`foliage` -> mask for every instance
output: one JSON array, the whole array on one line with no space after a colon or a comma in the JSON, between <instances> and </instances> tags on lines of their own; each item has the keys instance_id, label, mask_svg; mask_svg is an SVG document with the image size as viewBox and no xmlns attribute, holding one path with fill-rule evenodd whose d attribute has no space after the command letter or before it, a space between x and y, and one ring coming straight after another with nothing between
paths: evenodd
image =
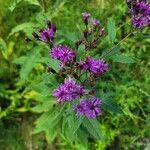
<instances>
[{"instance_id":1,"label":"foliage","mask_svg":"<svg viewBox=\"0 0 150 150\"><path fill-rule=\"evenodd\" d=\"M149 94L150 75L149 66L149 55L150 41L148 37L149 28L145 28L140 35L136 34L129 37L125 38L132 29L128 23L129 21L126 4L122 1L109 1L105 2L101 0L91 1L77 1L73 3L65 0L49 1L40 1L27 0L11 1L7 0L4 2L0 2L0 36L0 61L1 68L0 75L0 115L1 121L0 130L5 132L0 137L0 149L29 149L29 144L33 144L34 149L51 149L54 147L57 149L88 149L116 149L149 149L150 119L148 115L150 111L150 107L148 103L150 95ZM83 27L81 24L80 14L86 10L90 11L101 20L103 25L107 26L108 36L98 44L99 50L95 52L97 57L101 56L110 62L110 71L95 85L98 90L98 94L104 101L102 107L104 112L97 120L81 117L77 118L70 110L68 105L58 106L55 103L55 99L50 95L50 91L54 89L62 80L56 75L46 72L46 65L48 64L58 72L58 62L51 60L48 56L48 48L43 44L38 42L32 43L24 40L27 35L31 39L31 34L37 27L44 26L45 19L51 19L58 27L56 39L56 43L65 43L73 46L73 41L79 37L79 33ZM15 124L7 125L11 119L14 119ZM30 136L26 135L24 132L29 126L30 130L27 130ZM21 144L29 138L32 139L26 144ZM78 48L82 55L83 46ZM33 121L36 127L33 131ZM125 37L122 43L118 42ZM23 128L19 129L18 124ZM112 16L108 20L105 18ZM19 122L20 117L23 121ZM98 140L93 139L94 136ZM28 122L28 117L31 118ZM4 134L7 137L4 139Z\"/></svg>"}]
</instances>

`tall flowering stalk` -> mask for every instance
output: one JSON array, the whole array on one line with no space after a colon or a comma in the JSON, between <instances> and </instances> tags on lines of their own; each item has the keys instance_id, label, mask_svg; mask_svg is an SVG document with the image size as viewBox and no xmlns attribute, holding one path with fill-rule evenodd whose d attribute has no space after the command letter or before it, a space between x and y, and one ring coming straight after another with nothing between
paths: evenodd
<instances>
[{"instance_id":1,"label":"tall flowering stalk","mask_svg":"<svg viewBox=\"0 0 150 150\"><path fill-rule=\"evenodd\" d=\"M41 29L39 29L37 33L35 32L34 31L33 35L36 39L46 43L49 43L50 47L50 52L49 50L50 56L51 58L56 59L60 61L60 74L62 74L66 76L63 83L62 83L57 87L53 90L52 95L56 98L58 103L70 103L70 101L79 101L79 104L75 104L72 108L75 112L77 116L82 115L92 118L96 118L102 112L100 107L102 102L95 94L95 81L103 74L108 71L108 64L105 60L101 59L97 59L93 57L87 55L87 51L91 51L97 47L97 43L104 34L104 29L101 25L99 20L95 19L90 19L91 15L91 14L87 12L83 12L85 13L82 13L82 19L85 25L85 29L81 35L81 36L76 42L75 40L76 49L73 49L67 45L57 44L54 43L54 36L56 31L56 27L50 22L48 20L47 24L47 28ZM82 43L85 47L85 50L84 48L85 53L84 58L81 59L77 54L78 48ZM83 81L81 73L86 74L86 77ZM88 83L90 87L84 86Z\"/></svg>"},{"instance_id":2,"label":"tall flowering stalk","mask_svg":"<svg viewBox=\"0 0 150 150\"><path fill-rule=\"evenodd\" d=\"M119 106L112 100L106 99L104 102L103 98L106 96L107 98L107 90L103 97L98 93L97 88L101 83L97 84L99 80L110 69L109 64L105 58L109 58L113 60L120 60L117 62L127 63L131 63L135 62L129 57L126 57L118 53L118 47L125 39L129 37L132 33L130 33L124 38L110 49L102 51L96 55L94 54L99 50L98 45L104 36L106 36L105 28L104 28L99 20L92 18L91 14L87 12L84 12L81 14L84 25L84 28L79 38L74 42L74 46L70 46L65 44L59 43L55 43L55 34L57 34L57 30L55 25L48 21L47 22L47 27L45 28L39 29L35 32L33 32L33 36L35 39L48 44L49 48L49 57L60 62L59 69L52 69L56 66L48 67L48 70L54 78L56 77L62 81L57 87L52 88L51 94L56 100L56 104L52 107L50 112L45 112L41 118L37 126L38 132L45 131L49 133L54 132L57 128L61 128L56 126L61 122L61 126L64 136L66 132L71 132L65 136L68 136L73 135L73 138L78 138L79 142L85 139L88 140L90 133L95 139L101 138L101 134L99 131L99 122L94 118L98 117L102 114L104 110L108 110L120 113L123 113ZM141 28L149 24L150 20L150 4L144 0L126 0L132 15L131 22L133 26L137 28ZM108 19L107 30L108 28L108 36L111 42L111 44L115 42L116 30L115 23L112 19ZM81 134L88 131L89 134ZM102 56L98 57L100 53ZM114 55L112 51L114 51ZM49 62L53 63L52 61Z\"/></svg>"}]
</instances>

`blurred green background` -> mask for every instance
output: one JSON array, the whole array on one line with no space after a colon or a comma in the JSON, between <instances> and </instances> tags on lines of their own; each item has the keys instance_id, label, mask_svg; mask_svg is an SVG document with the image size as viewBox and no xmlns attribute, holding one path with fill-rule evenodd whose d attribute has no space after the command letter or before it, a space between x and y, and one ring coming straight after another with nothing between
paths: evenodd
<instances>
[{"instance_id":1,"label":"blurred green background","mask_svg":"<svg viewBox=\"0 0 150 150\"><path fill-rule=\"evenodd\" d=\"M35 43L25 41L26 36L31 37L31 33L39 26L44 26L46 18L52 20L57 26L61 39L56 40L59 42L65 41L68 37L74 40L75 38L73 33L80 32L83 26L81 16L82 12L87 11L100 20L105 28L108 17L111 17L115 20L117 28L117 37L114 43L117 43L127 35L131 29L129 22L130 17L128 11L125 0L78 0L74 1L68 0L0 0L0 150L81 150L85 148L81 145L76 143L74 144L69 144L61 135L51 142L51 139L47 140L43 133L39 134L32 134L35 119L40 115L31 108L38 103L34 98L37 93L33 90L27 90L27 88L37 76L41 74L44 70L44 65L37 61L38 54L32 57L28 56L28 51L29 53ZM124 111L125 115L120 115L113 113L106 113L102 116L100 121L102 130L107 139L104 142L100 141L89 140L89 150L150 150L150 68L150 37L137 35L132 35L121 44L121 53L130 55L136 59L136 63L130 64L124 64L116 62L110 62L110 73L111 80L103 82L101 87L103 88L107 87L114 92L114 98ZM148 27L143 30L144 34L150 33ZM100 44L104 47L111 46L106 42ZM43 49L43 53L48 49Z\"/></svg>"}]
</instances>

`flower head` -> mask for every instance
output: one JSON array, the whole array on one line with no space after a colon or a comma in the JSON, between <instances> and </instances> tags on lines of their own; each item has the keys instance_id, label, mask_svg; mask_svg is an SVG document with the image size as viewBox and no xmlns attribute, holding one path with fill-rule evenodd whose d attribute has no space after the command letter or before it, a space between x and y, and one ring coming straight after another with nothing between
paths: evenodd
<instances>
[{"instance_id":1,"label":"flower head","mask_svg":"<svg viewBox=\"0 0 150 150\"><path fill-rule=\"evenodd\" d=\"M92 20L92 24L95 28L96 27L100 24L99 20L95 19Z\"/></svg>"},{"instance_id":2,"label":"flower head","mask_svg":"<svg viewBox=\"0 0 150 150\"><path fill-rule=\"evenodd\" d=\"M57 59L61 61L63 63L61 64L66 64L70 62L75 56L75 52L70 48L66 46L60 45L56 45L50 50L50 54L53 59Z\"/></svg>"},{"instance_id":3,"label":"flower head","mask_svg":"<svg viewBox=\"0 0 150 150\"><path fill-rule=\"evenodd\" d=\"M88 20L91 15L91 14L87 12L83 12L82 15L83 20L87 25L88 21Z\"/></svg>"},{"instance_id":4,"label":"flower head","mask_svg":"<svg viewBox=\"0 0 150 150\"><path fill-rule=\"evenodd\" d=\"M93 96L94 97L90 98L84 99L79 102L81 103L74 106L73 107L73 108L76 112L77 115L84 115L91 118L95 118L101 113L101 109L99 108L101 103L101 100L100 99Z\"/></svg>"},{"instance_id":5,"label":"flower head","mask_svg":"<svg viewBox=\"0 0 150 150\"><path fill-rule=\"evenodd\" d=\"M94 74L100 74L106 72L108 69L108 64L102 59L87 58L86 59L86 60L80 62L79 65L80 63L80 68L84 70L86 70Z\"/></svg>"},{"instance_id":6,"label":"flower head","mask_svg":"<svg viewBox=\"0 0 150 150\"><path fill-rule=\"evenodd\" d=\"M76 84L75 80L69 77L70 78L67 78L65 79L63 84L59 85L56 89L55 88L52 95L58 99L58 103L59 102L69 101L75 99L80 96L84 93L84 89L83 86Z\"/></svg>"},{"instance_id":7,"label":"flower head","mask_svg":"<svg viewBox=\"0 0 150 150\"><path fill-rule=\"evenodd\" d=\"M41 28L38 30L38 34L37 34L40 40L42 40L44 42L48 41L49 42L53 40L55 32L56 32L56 27L53 23L52 25L50 21L47 21L47 28ZM35 38L35 33L33 35Z\"/></svg>"},{"instance_id":8,"label":"flower head","mask_svg":"<svg viewBox=\"0 0 150 150\"><path fill-rule=\"evenodd\" d=\"M137 27L140 28L148 24L149 22L150 24L150 4L145 0L134 0L136 1L127 0L127 3L129 7L130 12L132 15L131 22L133 26L133 27Z\"/></svg>"}]
</instances>

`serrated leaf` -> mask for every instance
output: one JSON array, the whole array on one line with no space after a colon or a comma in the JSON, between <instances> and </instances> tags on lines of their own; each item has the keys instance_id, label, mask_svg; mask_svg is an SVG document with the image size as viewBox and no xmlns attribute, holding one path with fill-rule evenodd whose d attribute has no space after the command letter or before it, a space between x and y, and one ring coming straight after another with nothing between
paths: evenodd
<instances>
[{"instance_id":1,"label":"serrated leaf","mask_svg":"<svg viewBox=\"0 0 150 150\"><path fill-rule=\"evenodd\" d=\"M107 25L108 35L111 41L114 42L115 38L116 38L116 34L117 30L115 25L115 21L111 18L109 18L107 22Z\"/></svg>"},{"instance_id":2,"label":"serrated leaf","mask_svg":"<svg viewBox=\"0 0 150 150\"><path fill-rule=\"evenodd\" d=\"M119 54L121 55L114 55L109 58L116 62L125 63L135 63L136 62L132 57L123 55Z\"/></svg>"},{"instance_id":3,"label":"serrated leaf","mask_svg":"<svg viewBox=\"0 0 150 150\"><path fill-rule=\"evenodd\" d=\"M103 52L101 57L104 58L108 57L108 58L116 54L120 51L120 47L115 47L111 48L107 50L106 50Z\"/></svg>"},{"instance_id":4,"label":"serrated leaf","mask_svg":"<svg viewBox=\"0 0 150 150\"><path fill-rule=\"evenodd\" d=\"M55 127L50 129L50 128L46 130L46 139L48 143L50 143L54 140L57 135L57 133L58 127L56 125Z\"/></svg>"},{"instance_id":5,"label":"serrated leaf","mask_svg":"<svg viewBox=\"0 0 150 150\"><path fill-rule=\"evenodd\" d=\"M54 108L47 112L43 113L39 119L34 123L36 123L36 127L34 131L34 133L38 133L42 131L45 131L52 128L58 124L61 119L63 115L63 110L64 112L65 105L64 105L60 107L58 106L55 108Z\"/></svg>"},{"instance_id":6,"label":"serrated leaf","mask_svg":"<svg viewBox=\"0 0 150 150\"><path fill-rule=\"evenodd\" d=\"M112 92L104 93L103 92L101 93L97 92L97 96L100 97L101 97L102 101L102 103L101 107L103 110L110 111L117 113L124 114L120 106L113 100L112 101L112 97L113 93Z\"/></svg>"},{"instance_id":7,"label":"serrated leaf","mask_svg":"<svg viewBox=\"0 0 150 150\"><path fill-rule=\"evenodd\" d=\"M58 60L54 59L53 59L50 57L41 57L43 58L39 61L51 67L53 68L51 69L53 69L57 72L59 72L60 68L60 62Z\"/></svg>"},{"instance_id":8,"label":"serrated leaf","mask_svg":"<svg viewBox=\"0 0 150 150\"><path fill-rule=\"evenodd\" d=\"M27 79L29 74L35 66L38 61L39 61L40 57L40 52L41 48L39 47L35 47L30 53L26 59L24 65L23 63L20 71L20 77L22 81L28 80Z\"/></svg>"},{"instance_id":9,"label":"serrated leaf","mask_svg":"<svg viewBox=\"0 0 150 150\"><path fill-rule=\"evenodd\" d=\"M101 133L99 122L95 119L93 119L85 117L83 123L84 126L93 137L97 139L103 139L102 136L102 131Z\"/></svg>"},{"instance_id":10,"label":"serrated leaf","mask_svg":"<svg viewBox=\"0 0 150 150\"><path fill-rule=\"evenodd\" d=\"M87 149L88 145L88 135L85 133L87 132L85 132L80 129L77 131L77 138L80 143L84 146L85 150Z\"/></svg>"},{"instance_id":11,"label":"serrated leaf","mask_svg":"<svg viewBox=\"0 0 150 150\"><path fill-rule=\"evenodd\" d=\"M41 113L41 112L45 112L49 110L53 105L55 102L55 101L53 97L48 97L46 98L48 99L44 100L34 107L31 108L31 111Z\"/></svg>"},{"instance_id":12,"label":"serrated leaf","mask_svg":"<svg viewBox=\"0 0 150 150\"><path fill-rule=\"evenodd\" d=\"M74 126L73 133L76 133L77 129L78 130L82 123L84 119L84 116L80 116L78 119L77 117L74 123Z\"/></svg>"},{"instance_id":13,"label":"serrated leaf","mask_svg":"<svg viewBox=\"0 0 150 150\"><path fill-rule=\"evenodd\" d=\"M114 101L110 99L105 99L102 101L102 105L101 106L103 110L110 111L121 114L123 114L123 112L121 108L120 109L120 105L119 107L118 104Z\"/></svg>"},{"instance_id":14,"label":"serrated leaf","mask_svg":"<svg viewBox=\"0 0 150 150\"><path fill-rule=\"evenodd\" d=\"M18 25L12 29L8 36L9 37L13 35L14 33L22 31L26 33L27 33L31 34L35 27L36 29L38 26L38 24L31 22L26 22L24 23L23 23L19 25Z\"/></svg>"}]
</instances>

